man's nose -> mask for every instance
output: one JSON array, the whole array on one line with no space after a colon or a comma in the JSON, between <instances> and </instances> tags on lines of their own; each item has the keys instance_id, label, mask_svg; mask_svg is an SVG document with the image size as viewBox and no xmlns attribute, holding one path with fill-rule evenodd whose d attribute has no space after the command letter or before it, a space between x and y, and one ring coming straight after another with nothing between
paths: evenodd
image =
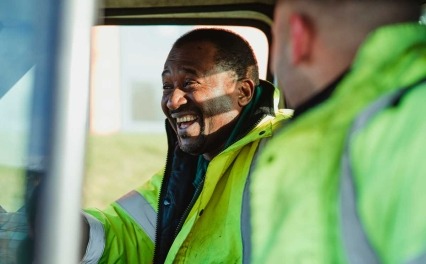
<instances>
[{"instance_id":1,"label":"man's nose","mask_svg":"<svg viewBox=\"0 0 426 264\"><path fill-rule=\"evenodd\" d=\"M182 105L187 103L187 101L185 97L185 92L178 88L175 88L171 93L168 99L167 103L167 107L171 110L175 110L179 108Z\"/></svg>"}]
</instances>

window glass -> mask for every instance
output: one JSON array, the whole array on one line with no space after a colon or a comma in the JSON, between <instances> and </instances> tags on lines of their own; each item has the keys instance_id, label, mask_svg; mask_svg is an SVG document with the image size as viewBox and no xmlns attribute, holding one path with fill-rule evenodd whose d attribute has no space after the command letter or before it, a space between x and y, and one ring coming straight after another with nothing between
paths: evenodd
<instances>
[{"instance_id":1,"label":"window glass","mask_svg":"<svg viewBox=\"0 0 426 264\"><path fill-rule=\"evenodd\" d=\"M24 1L0 1L0 8L0 132L0 184L1 188L0 195L0 263L4 264L25 262L28 252L24 242L28 241L29 229L26 204L28 176L27 172L29 139L31 132L31 115L32 97L34 89L35 77L33 37L35 28L34 22L35 10L33 5Z\"/></svg>"},{"instance_id":2,"label":"window glass","mask_svg":"<svg viewBox=\"0 0 426 264\"><path fill-rule=\"evenodd\" d=\"M139 186L155 172L162 169L166 153L166 141L164 123L165 118L160 106L162 91L162 83L161 74L165 61L173 43L183 34L195 28L205 26L99 26L94 28L93 33L92 68L90 120L90 128L87 163L87 173L85 187L85 206L103 207L134 188ZM267 71L268 48L269 44L264 33L258 29L250 27L232 26L217 26L234 31L248 40L255 52L259 65L260 78L265 79Z\"/></svg>"},{"instance_id":3,"label":"window glass","mask_svg":"<svg viewBox=\"0 0 426 264\"><path fill-rule=\"evenodd\" d=\"M14 85L10 89L0 100L0 146L2 146L0 149L0 186L8 186L8 188L4 188L0 195L0 205L7 211L17 211L24 205L25 181L25 171L26 155L29 135L30 101L33 87L34 69L31 69Z\"/></svg>"},{"instance_id":4,"label":"window glass","mask_svg":"<svg viewBox=\"0 0 426 264\"><path fill-rule=\"evenodd\" d=\"M45 168L51 137L52 98L55 75L53 62L56 57L56 41L55 29L58 24L55 9L57 5L48 1L37 1L16 0L12 1L0 1L0 153L0 264L33 263L33 254L36 229L35 219L37 210L36 195L36 187L45 175Z\"/></svg>"}]
</instances>

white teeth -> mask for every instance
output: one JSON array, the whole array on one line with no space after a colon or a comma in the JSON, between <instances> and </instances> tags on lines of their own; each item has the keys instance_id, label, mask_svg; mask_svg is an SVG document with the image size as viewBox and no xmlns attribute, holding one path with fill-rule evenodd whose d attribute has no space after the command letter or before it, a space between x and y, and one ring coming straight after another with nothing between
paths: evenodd
<instances>
[{"instance_id":1,"label":"white teeth","mask_svg":"<svg viewBox=\"0 0 426 264\"><path fill-rule=\"evenodd\" d=\"M187 115L182 117L176 118L177 123L188 122L192 121L196 119L196 116L192 115Z\"/></svg>"}]
</instances>

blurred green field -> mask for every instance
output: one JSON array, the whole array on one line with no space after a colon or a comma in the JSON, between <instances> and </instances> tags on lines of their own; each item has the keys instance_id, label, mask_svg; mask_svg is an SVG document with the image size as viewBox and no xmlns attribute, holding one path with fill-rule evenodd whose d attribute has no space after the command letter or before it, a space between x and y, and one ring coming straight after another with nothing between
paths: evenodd
<instances>
[{"instance_id":1,"label":"blurred green field","mask_svg":"<svg viewBox=\"0 0 426 264\"><path fill-rule=\"evenodd\" d=\"M156 172L163 169L167 150L167 140L165 134L116 134L107 136L91 135L88 138L88 143L86 161L86 173L83 191L83 208L94 207L101 209L105 208L106 206L131 190L141 185Z\"/></svg>"},{"instance_id":2,"label":"blurred green field","mask_svg":"<svg viewBox=\"0 0 426 264\"><path fill-rule=\"evenodd\" d=\"M25 186L25 172L23 168L15 168L3 166L0 166L0 184L1 188L0 193L0 206L4 208L7 211L15 211L19 209L24 204Z\"/></svg>"}]
</instances>

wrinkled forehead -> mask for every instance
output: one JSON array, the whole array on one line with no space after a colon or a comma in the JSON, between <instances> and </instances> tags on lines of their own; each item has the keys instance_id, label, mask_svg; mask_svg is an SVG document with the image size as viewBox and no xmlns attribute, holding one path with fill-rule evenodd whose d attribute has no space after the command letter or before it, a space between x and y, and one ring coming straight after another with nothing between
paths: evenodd
<instances>
[{"instance_id":1,"label":"wrinkled forehead","mask_svg":"<svg viewBox=\"0 0 426 264\"><path fill-rule=\"evenodd\" d=\"M212 43L205 41L199 42L189 42L183 43L177 46L173 46L169 53L164 66L165 69L176 68L186 68L191 67L198 71L202 72L206 72L210 71L215 68L216 64L215 60L216 52L216 47Z\"/></svg>"},{"instance_id":2,"label":"wrinkled forehead","mask_svg":"<svg viewBox=\"0 0 426 264\"><path fill-rule=\"evenodd\" d=\"M181 57L190 58L194 58L206 60L214 60L217 50L217 49L213 43L206 41L190 41L192 42L187 42L176 44L173 46L169 53L168 59L183 58Z\"/></svg>"}]
</instances>

